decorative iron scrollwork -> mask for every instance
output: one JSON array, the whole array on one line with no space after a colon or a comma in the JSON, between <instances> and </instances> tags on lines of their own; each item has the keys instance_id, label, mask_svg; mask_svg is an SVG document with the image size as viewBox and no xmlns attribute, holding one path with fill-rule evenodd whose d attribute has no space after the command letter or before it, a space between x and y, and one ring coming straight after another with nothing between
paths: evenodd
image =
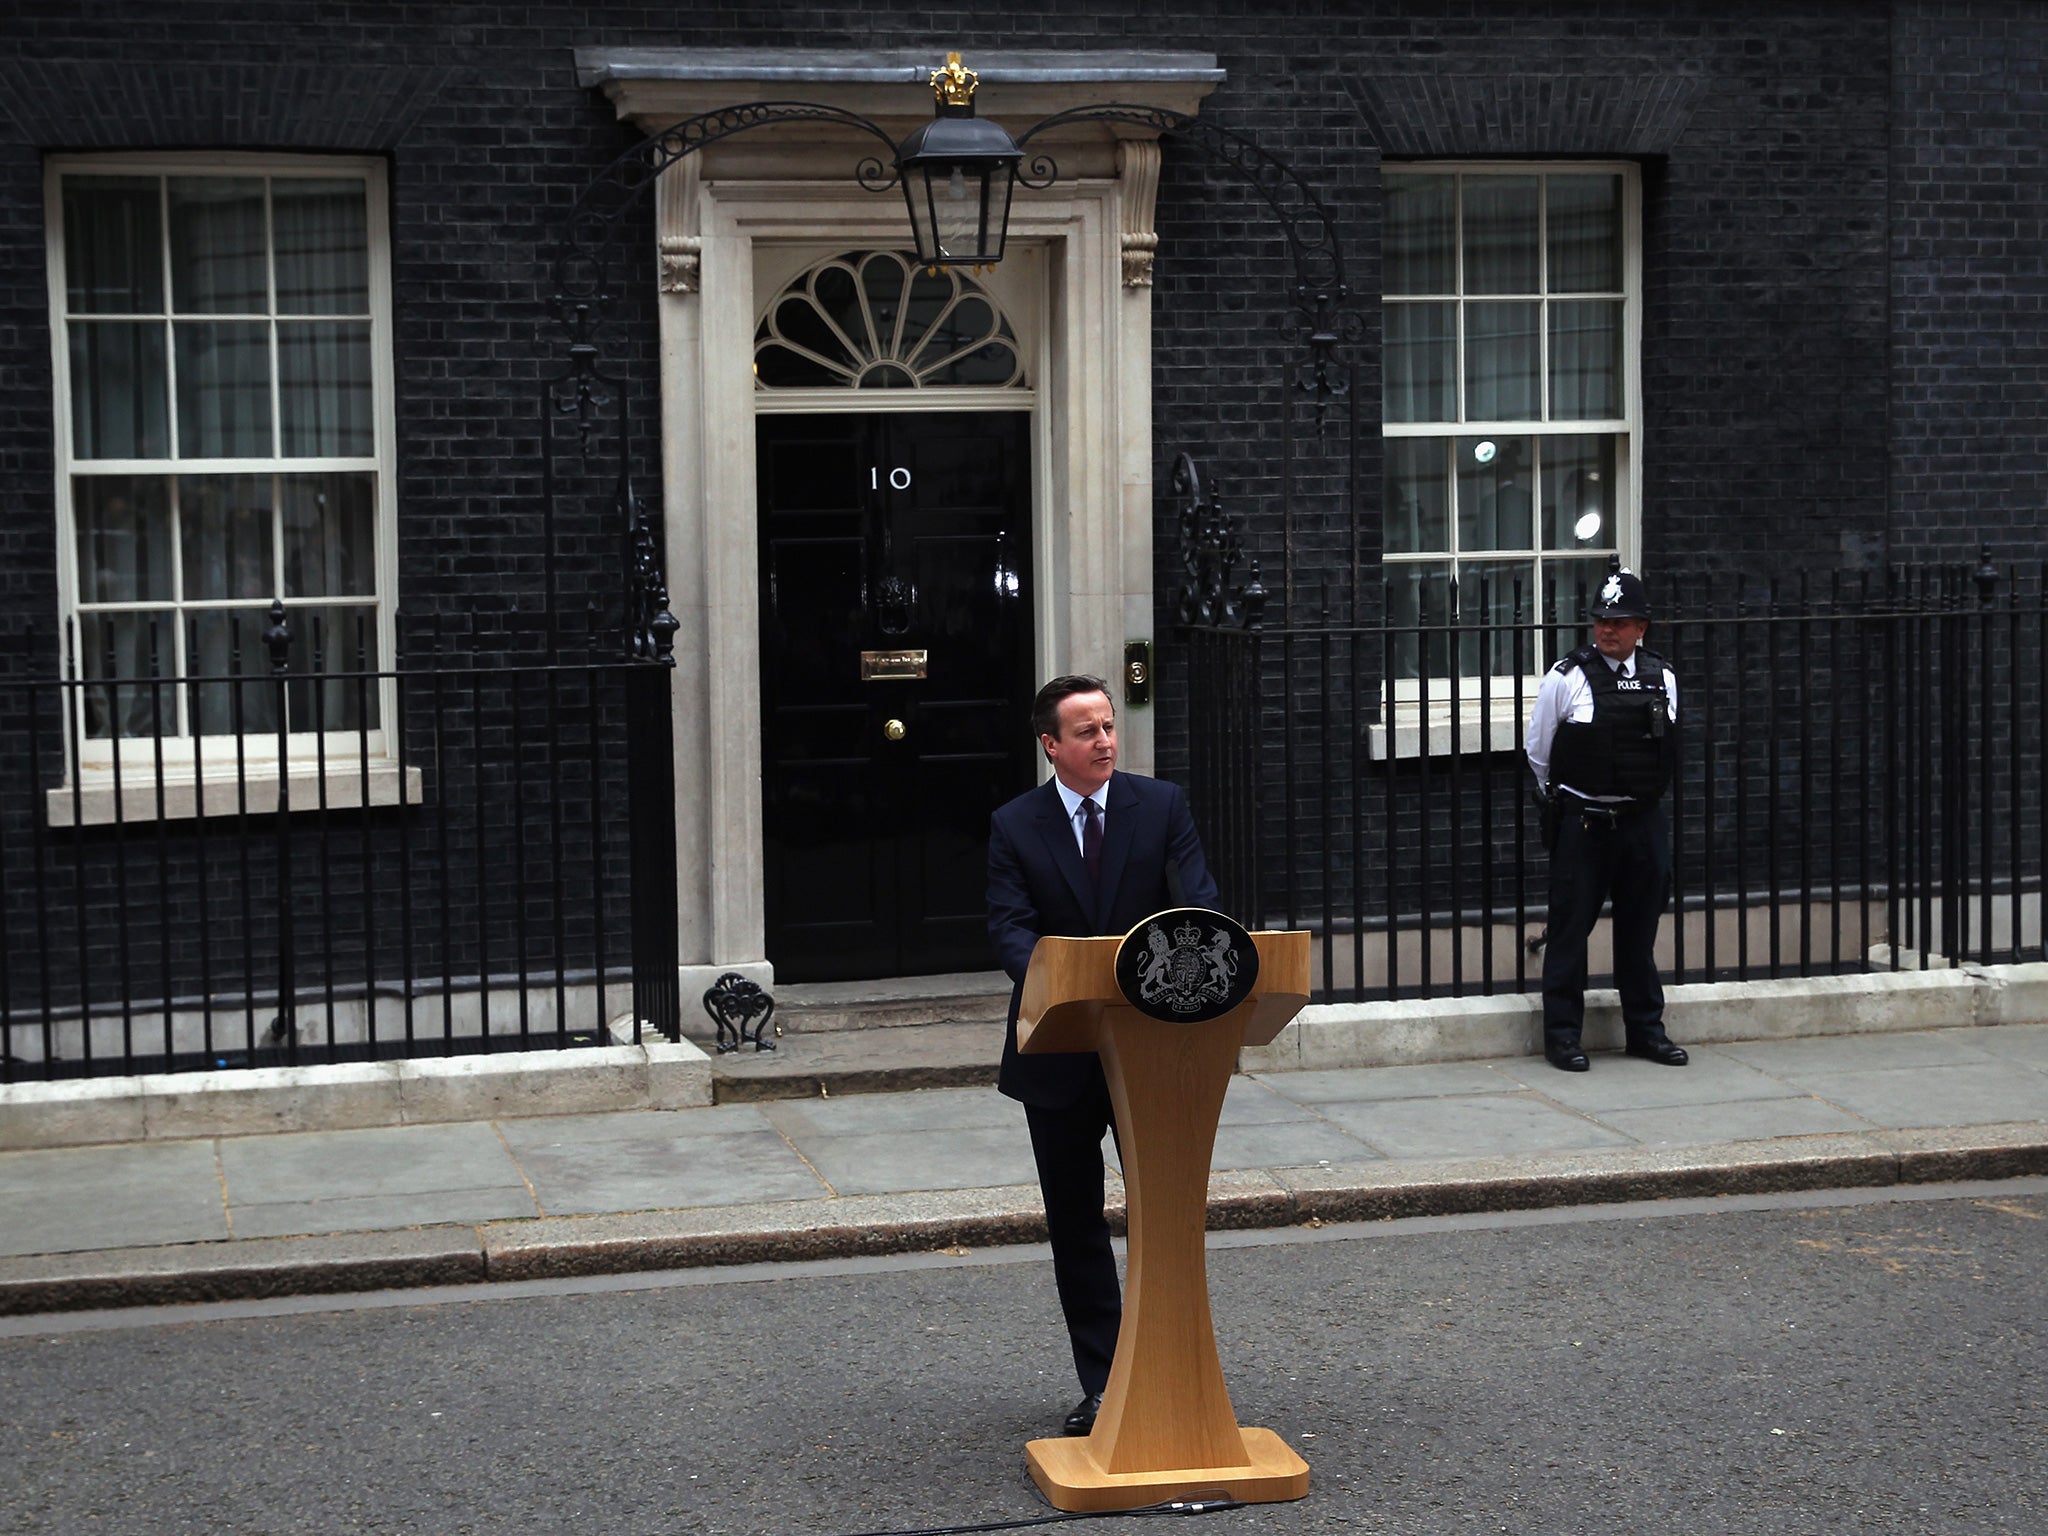
<instances>
[{"instance_id":1,"label":"decorative iron scrollwork","mask_svg":"<svg viewBox=\"0 0 2048 1536\"><path fill-rule=\"evenodd\" d=\"M757 983L735 971L720 976L714 985L703 994L703 1006L717 1026L717 1051L723 1054L738 1050L742 1044L751 1041L757 1052L776 1050L775 1043L762 1037L773 1016L775 1004L771 995Z\"/></svg>"},{"instance_id":2,"label":"decorative iron scrollwork","mask_svg":"<svg viewBox=\"0 0 2048 1536\"><path fill-rule=\"evenodd\" d=\"M1237 523L1222 510L1214 484L1205 496L1197 463L1184 451L1175 460L1169 480L1170 493L1179 501L1179 531L1184 578L1176 604L1176 615L1183 625L1261 629L1266 595L1255 558L1246 562ZM1243 582L1233 582L1233 574L1240 563L1246 563L1247 575Z\"/></svg>"}]
</instances>

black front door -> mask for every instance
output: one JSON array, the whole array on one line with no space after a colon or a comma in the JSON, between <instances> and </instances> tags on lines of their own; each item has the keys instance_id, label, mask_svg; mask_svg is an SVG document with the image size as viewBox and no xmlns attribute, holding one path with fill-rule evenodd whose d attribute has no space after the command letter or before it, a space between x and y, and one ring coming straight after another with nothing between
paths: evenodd
<instances>
[{"instance_id":1,"label":"black front door","mask_svg":"<svg viewBox=\"0 0 2048 1536\"><path fill-rule=\"evenodd\" d=\"M1028 416L1005 412L762 417L757 421L767 954L782 981L824 980L985 969L991 964L984 919L989 813L1035 780L1027 713L1033 688Z\"/></svg>"}]
</instances>

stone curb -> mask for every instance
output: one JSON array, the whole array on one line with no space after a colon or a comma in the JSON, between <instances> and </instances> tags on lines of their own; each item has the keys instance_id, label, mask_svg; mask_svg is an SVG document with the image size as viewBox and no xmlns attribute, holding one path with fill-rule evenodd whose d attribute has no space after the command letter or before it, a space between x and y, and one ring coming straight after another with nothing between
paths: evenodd
<instances>
[{"instance_id":1,"label":"stone curb","mask_svg":"<svg viewBox=\"0 0 2048 1536\"><path fill-rule=\"evenodd\" d=\"M1035 1186L1012 1186L683 1210L535 1219L390 1232L267 1239L0 1259L0 1315L151 1305L836 1258L1043 1241L1044 1225ZM1530 1159L1355 1163L1315 1168L1218 1173L1211 1180L1208 1226L1225 1230L1535 1209L1644 1200L2012 1178L2048 1173L2048 1123L1864 1132L1679 1149L1614 1149ZM1112 1226L1122 1230L1122 1205L1112 1204Z\"/></svg>"},{"instance_id":2,"label":"stone curb","mask_svg":"<svg viewBox=\"0 0 2048 1536\"><path fill-rule=\"evenodd\" d=\"M0 1258L0 1315L143 1306L470 1283L487 1279L483 1248L472 1228L436 1227L403 1231L233 1241L42 1256Z\"/></svg>"}]
</instances>

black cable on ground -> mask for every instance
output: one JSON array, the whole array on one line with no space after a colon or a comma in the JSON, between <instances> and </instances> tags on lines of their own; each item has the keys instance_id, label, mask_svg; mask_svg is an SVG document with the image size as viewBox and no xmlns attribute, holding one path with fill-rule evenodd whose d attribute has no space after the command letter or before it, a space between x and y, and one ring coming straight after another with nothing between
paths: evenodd
<instances>
[{"instance_id":1,"label":"black cable on ground","mask_svg":"<svg viewBox=\"0 0 2048 1536\"><path fill-rule=\"evenodd\" d=\"M1012 1530L1077 1520L1131 1517L1186 1516L1244 1507L1243 1502L1219 1491L1187 1495L1157 1504L1122 1510L1056 1512L1038 1516L999 1521L909 1529L851 1533L847 1536L970 1536L974 1533Z\"/></svg>"}]
</instances>

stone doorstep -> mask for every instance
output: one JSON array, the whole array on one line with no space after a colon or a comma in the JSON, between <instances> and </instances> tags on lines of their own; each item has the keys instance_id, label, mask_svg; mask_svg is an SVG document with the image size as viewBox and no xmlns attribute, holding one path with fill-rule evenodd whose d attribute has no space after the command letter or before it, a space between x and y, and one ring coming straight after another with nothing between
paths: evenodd
<instances>
[{"instance_id":1,"label":"stone doorstep","mask_svg":"<svg viewBox=\"0 0 2048 1536\"><path fill-rule=\"evenodd\" d=\"M728 1103L993 1084L1002 1051L1003 1017L972 1023L939 1023L886 1029L787 1035L771 1051L757 1051L750 1046L713 1056L712 1067L716 1102Z\"/></svg>"},{"instance_id":2,"label":"stone doorstep","mask_svg":"<svg viewBox=\"0 0 2048 1536\"><path fill-rule=\"evenodd\" d=\"M522 1220L388 1232L229 1241L132 1250L0 1259L0 1315L479 1283L1006 1245L1044 1240L1043 1218L1033 1188L1015 1187L823 1199L777 1204ZM2037 1176L2048 1172L2048 1124L2023 1124L1838 1134L1702 1147L1605 1149L1517 1159L1376 1163L1212 1174L1207 1226L1216 1231L1521 1210L1670 1198L1854 1188ZM1110 1214L1122 1230L1121 1200Z\"/></svg>"},{"instance_id":3,"label":"stone doorstep","mask_svg":"<svg viewBox=\"0 0 2048 1536\"><path fill-rule=\"evenodd\" d=\"M838 983L792 983L770 989L776 1004L772 1022L784 1035L912 1027L931 1024L1005 1022L1012 985L1003 973L993 971ZM706 1017L689 1019L688 1034L705 1042L715 1041L715 1025Z\"/></svg>"}]
</instances>

